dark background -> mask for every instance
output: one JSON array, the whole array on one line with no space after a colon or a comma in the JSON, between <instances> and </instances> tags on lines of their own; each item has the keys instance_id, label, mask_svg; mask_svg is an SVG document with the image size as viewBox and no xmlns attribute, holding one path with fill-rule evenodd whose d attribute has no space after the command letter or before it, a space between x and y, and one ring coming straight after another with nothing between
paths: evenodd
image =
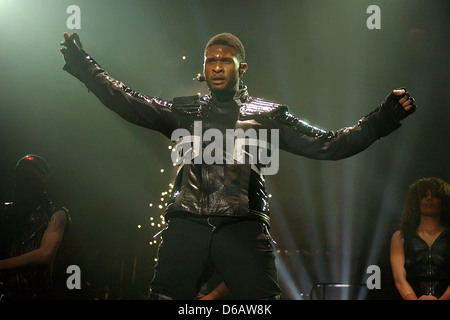
<instances>
[{"instance_id":1,"label":"dark background","mask_svg":"<svg viewBox=\"0 0 450 320\"><path fill-rule=\"evenodd\" d=\"M0 201L10 201L14 184L14 167L18 159L31 152L47 158L53 172L49 195L69 208L73 222L60 255L58 276L62 297L88 299L139 299L145 294L152 275L158 241L150 245L153 236L162 228L159 205L164 205L175 171L170 159L169 141L161 134L129 124L104 107L86 87L61 69L64 63L58 47L64 32L77 32L86 50L114 77L139 92L168 99L178 96L207 93L206 86L191 79L202 70L204 46L211 36L220 32L232 32L240 38L246 47L249 69L244 80L252 95L287 104L291 113L313 125L329 130L350 126L379 105L392 88L404 86L413 94L419 107L416 113L404 121L401 128L356 156L336 162L310 160L281 151L279 173L267 178L271 200L272 222L271 233L277 244L277 256L281 282L286 299L308 299L317 295L325 283L366 284L368 265L380 266L382 287L359 295L340 289L330 297L338 299L398 299L391 277L389 261L389 241L400 215L408 185L425 176L437 176L449 180L449 65L449 2L433 0L339 1L262 1L178 1L172 0L130 1L0 0ZM65 290L65 269L70 264L81 266L82 290ZM365 12L371 4L381 8L381 30L369 30L365 24L371 13ZM71 31L65 23L71 14L65 12L70 4L81 8L81 29Z\"/></svg>"}]
</instances>

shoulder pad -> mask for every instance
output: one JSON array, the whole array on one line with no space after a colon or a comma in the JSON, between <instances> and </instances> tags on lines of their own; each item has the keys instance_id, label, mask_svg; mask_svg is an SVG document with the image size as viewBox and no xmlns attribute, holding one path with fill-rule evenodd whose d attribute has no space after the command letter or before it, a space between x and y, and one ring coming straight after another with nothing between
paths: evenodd
<instances>
[{"instance_id":1,"label":"shoulder pad","mask_svg":"<svg viewBox=\"0 0 450 320\"><path fill-rule=\"evenodd\" d=\"M245 102L241 108L241 115L245 116L254 115L264 114L268 114L272 115L273 113L284 112L288 110L288 107L284 105L272 102L258 98L250 98Z\"/></svg>"}]
</instances>

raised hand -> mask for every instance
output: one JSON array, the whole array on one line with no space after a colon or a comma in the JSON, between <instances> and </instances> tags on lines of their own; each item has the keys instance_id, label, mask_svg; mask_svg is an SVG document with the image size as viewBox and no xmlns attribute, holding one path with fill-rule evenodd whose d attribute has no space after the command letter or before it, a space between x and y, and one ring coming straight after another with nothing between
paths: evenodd
<instances>
[{"instance_id":1,"label":"raised hand","mask_svg":"<svg viewBox=\"0 0 450 320\"><path fill-rule=\"evenodd\" d=\"M64 37L64 41L60 42L60 45L66 47L60 49L61 53L63 54L66 61L67 61L68 55L74 52L79 51L82 49L82 45L80 41L79 37L77 33L69 33L65 32L63 35Z\"/></svg>"},{"instance_id":2,"label":"raised hand","mask_svg":"<svg viewBox=\"0 0 450 320\"><path fill-rule=\"evenodd\" d=\"M416 105L414 104L415 100L408 91L404 88L399 88L393 90L386 98L384 104L390 111L393 115L397 121L400 121L416 111Z\"/></svg>"},{"instance_id":3,"label":"raised hand","mask_svg":"<svg viewBox=\"0 0 450 320\"><path fill-rule=\"evenodd\" d=\"M396 95L400 97L401 95L401 97L398 101L398 103L402 106L405 111L408 111L415 107L414 102L415 101L406 90L402 88L403 89L394 89L393 92Z\"/></svg>"}]
</instances>

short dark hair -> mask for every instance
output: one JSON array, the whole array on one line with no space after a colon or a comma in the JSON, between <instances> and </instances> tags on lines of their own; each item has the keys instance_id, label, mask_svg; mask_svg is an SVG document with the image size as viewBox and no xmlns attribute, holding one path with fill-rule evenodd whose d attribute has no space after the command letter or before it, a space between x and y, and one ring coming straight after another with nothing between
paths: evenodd
<instances>
[{"instance_id":1,"label":"short dark hair","mask_svg":"<svg viewBox=\"0 0 450 320\"><path fill-rule=\"evenodd\" d=\"M245 60L245 49L242 43L239 38L230 33L221 33L212 37L208 42L205 48L205 53L208 48L214 45L226 45L234 48L235 50L235 55L239 62L244 62Z\"/></svg>"}]
</instances>

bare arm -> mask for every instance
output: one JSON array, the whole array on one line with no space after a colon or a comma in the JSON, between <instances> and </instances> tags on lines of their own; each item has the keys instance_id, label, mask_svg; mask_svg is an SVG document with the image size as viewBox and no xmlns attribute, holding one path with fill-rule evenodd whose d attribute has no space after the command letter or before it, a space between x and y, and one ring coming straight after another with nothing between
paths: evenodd
<instances>
[{"instance_id":1,"label":"bare arm","mask_svg":"<svg viewBox=\"0 0 450 320\"><path fill-rule=\"evenodd\" d=\"M405 260L405 256L403 246L404 240L400 233L400 231L396 231L393 235L391 239L390 254L390 259L395 285L401 296L405 300L417 300L417 297L414 291L408 282L406 278L406 271L404 267Z\"/></svg>"},{"instance_id":2,"label":"bare arm","mask_svg":"<svg viewBox=\"0 0 450 320\"><path fill-rule=\"evenodd\" d=\"M49 222L46 230L43 235L40 247L24 254L11 258L0 260L0 270L14 270L32 268L42 265L51 265L54 261L63 236L66 219L66 213L62 210L61 210L54 213Z\"/></svg>"}]
</instances>

